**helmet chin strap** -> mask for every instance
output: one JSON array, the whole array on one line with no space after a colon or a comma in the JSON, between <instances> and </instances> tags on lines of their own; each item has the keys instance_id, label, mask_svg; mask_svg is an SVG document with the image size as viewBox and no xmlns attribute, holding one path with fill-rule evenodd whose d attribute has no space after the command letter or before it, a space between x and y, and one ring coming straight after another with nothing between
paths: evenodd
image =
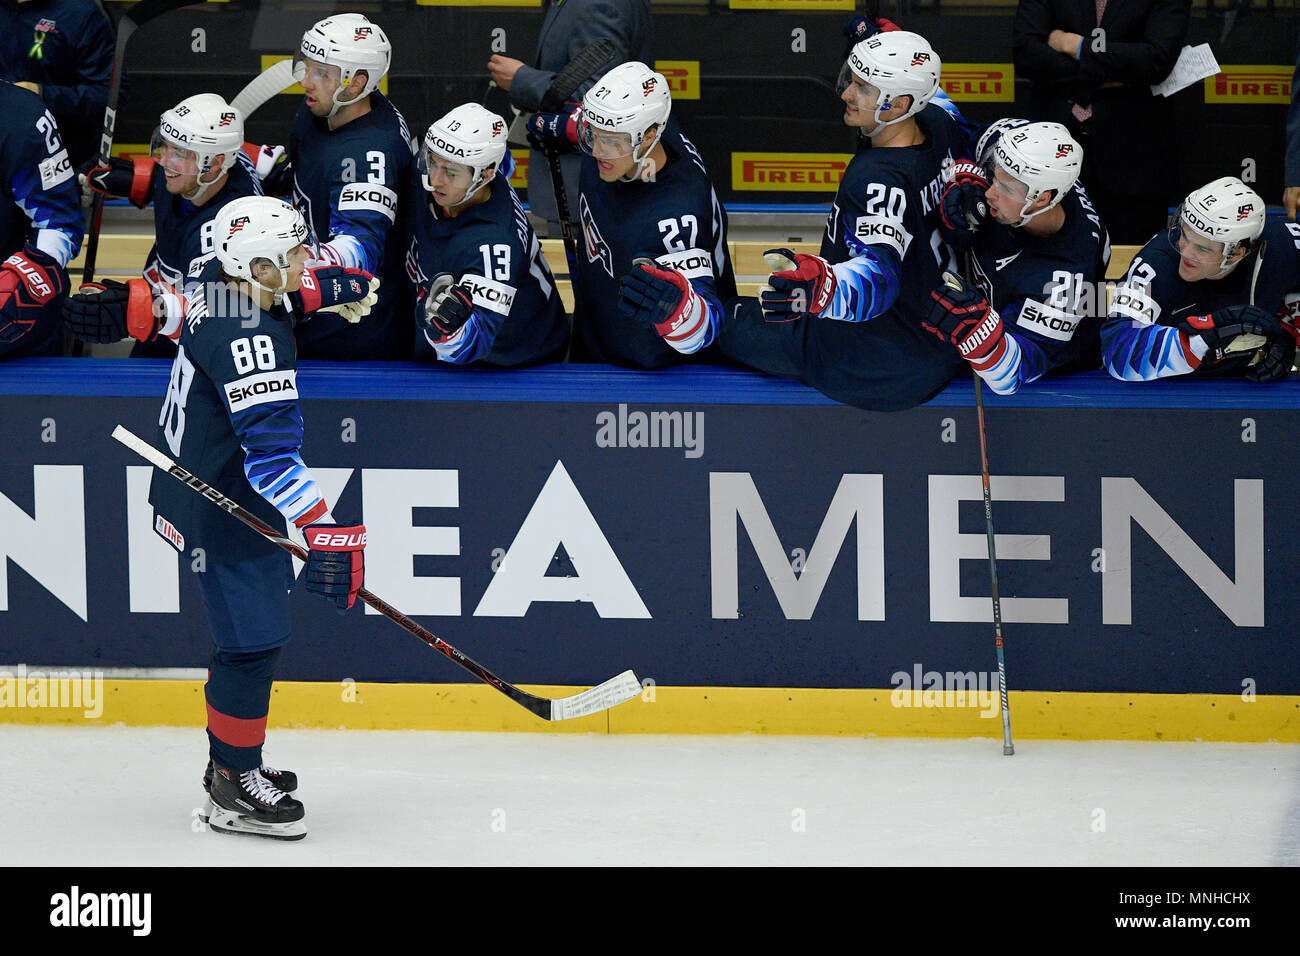
<instances>
[{"instance_id":1,"label":"helmet chin strap","mask_svg":"<svg viewBox=\"0 0 1300 956\"><path fill-rule=\"evenodd\" d=\"M224 167L222 170L218 170L213 179L205 182L202 178L202 174L196 175L196 187L192 193L183 194L183 198L194 204L203 197L211 187L218 184L225 174Z\"/></svg>"},{"instance_id":2,"label":"helmet chin strap","mask_svg":"<svg viewBox=\"0 0 1300 956\"><path fill-rule=\"evenodd\" d=\"M632 155L635 164L629 175L620 177L621 182L631 182L640 181L642 177L644 164L649 160L651 154L660 141L661 137L661 130L657 129L654 140L647 145L643 140L642 146L645 147L643 154L638 158L635 148Z\"/></svg>"}]
</instances>

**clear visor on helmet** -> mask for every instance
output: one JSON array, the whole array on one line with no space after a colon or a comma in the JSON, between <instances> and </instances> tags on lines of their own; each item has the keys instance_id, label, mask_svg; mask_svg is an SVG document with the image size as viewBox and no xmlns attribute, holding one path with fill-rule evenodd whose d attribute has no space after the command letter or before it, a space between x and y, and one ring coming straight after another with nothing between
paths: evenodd
<instances>
[{"instance_id":1,"label":"clear visor on helmet","mask_svg":"<svg viewBox=\"0 0 1300 956\"><path fill-rule=\"evenodd\" d=\"M578 127L580 149L587 153L601 159L613 159L632 156L634 148L631 133L604 131L592 124L584 113L580 115Z\"/></svg>"},{"instance_id":2,"label":"clear visor on helmet","mask_svg":"<svg viewBox=\"0 0 1300 956\"><path fill-rule=\"evenodd\" d=\"M1230 253L1223 242L1211 239L1191 228L1182 216L1182 206L1171 219L1168 234L1169 243L1178 251L1180 255L1194 265L1204 266L1221 264Z\"/></svg>"},{"instance_id":3,"label":"clear visor on helmet","mask_svg":"<svg viewBox=\"0 0 1300 956\"><path fill-rule=\"evenodd\" d=\"M175 142L164 135L160 128L155 128L151 138L149 155L166 171L182 175L193 175L199 172L199 160L196 152Z\"/></svg>"},{"instance_id":4,"label":"clear visor on helmet","mask_svg":"<svg viewBox=\"0 0 1300 956\"><path fill-rule=\"evenodd\" d=\"M426 190L431 192L437 186L451 193L469 187L474 177L474 170L467 165L449 161L439 154L432 151L427 145L421 149L417 162L422 184Z\"/></svg>"},{"instance_id":5,"label":"clear visor on helmet","mask_svg":"<svg viewBox=\"0 0 1300 956\"><path fill-rule=\"evenodd\" d=\"M292 72L294 79L301 83L306 79L315 84L327 83L333 86L341 85L342 72L339 66L328 64L308 57L300 51L293 58Z\"/></svg>"},{"instance_id":6,"label":"clear visor on helmet","mask_svg":"<svg viewBox=\"0 0 1300 956\"><path fill-rule=\"evenodd\" d=\"M870 102L873 94L878 93L878 89L851 69L850 64L846 60L841 69L836 84L836 94L842 98L847 90L852 88L854 97L857 102L864 104Z\"/></svg>"}]
</instances>

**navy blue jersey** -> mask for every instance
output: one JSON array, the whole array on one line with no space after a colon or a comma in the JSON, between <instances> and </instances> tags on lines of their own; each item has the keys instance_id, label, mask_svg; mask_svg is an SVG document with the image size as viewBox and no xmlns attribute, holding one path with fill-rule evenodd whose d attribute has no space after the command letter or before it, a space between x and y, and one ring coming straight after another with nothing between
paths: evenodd
<instances>
[{"instance_id":1,"label":"navy blue jersey","mask_svg":"<svg viewBox=\"0 0 1300 956\"><path fill-rule=\"evenodd\" d=\"M304 432L296 385L296 344L290 317L279 307L266 312L221 277L220 264L213 259L192 285L166 396L159 417L158 442L181 466L243 506L271 527L283 531L286 520L303 523L328 513L319 490L299 455ZM155 511L155 531L186 555L201 547L208 562L227 563L275 551L275 547L171 476L156 471L151 482L150 499Z\"/></svg>"},{"instance_id":2,"label":"navy blue jersey","mask_svg":"<svg viewBox=\"0 0 1300 956\"><path fill-rule=\"evenodd\" d=\"M237 198L262 194L262 188L251 161L240 151L220 191L198 207L182 196L169 193L165 185L165 172L155 164L151 181L151 199L154 208L155 243L147 259L143 274L154 293L155 299L166 311L157 340L137 343L131 354L137 357L172 357L176 353L172 341L178 336L185 309L184 298L186 282L197 278L203 268L214 256L213 223L224 205Z\"/></svg>"},{"instance_id":3,"label":"navy blue jersey","mask_svg":"<svg viewBox=\"0 0 1300 956\"><path fill-rule=\"evenodd\" d=\"M1104 278L1110 255L1109 237L1098 213L1082 186L1077 183L1060 201L1065 220L1058 232L1046 237L1033 236L1025 229L1002 225L991 219L979 228L971 253L973 277L1003 321L1007 347L999 361L978 373L996 393L1009 394L1050 372L1099 367L1099 331L1104 307Z\"/></svg>"},{"instance_id":4,"label":"navy blue jersey","mask_svg":"<svg viewBox=\"0 0 1300 956\"><path fill-rule=\"evenodd\" d=\"M1142 381L1197 372L1214 376L1233 376L1242 374L1255 354L1249 351L1202 369L1200 362L1207 349L1199 336L1188 336L1174 327L1189 317L1207 315L1224 306L1254 304L1271 313L1281 312L1286 294L1300 285L1300 225L1270 216L1262 233L1263 248L1246 256L1224 278L1185 282L1178 274L1180 255L1163 231L1146 243L1117 287L1101 331L1103 364L1114 377L1127 381Z\"/></svg>"},{"instance_id":5,"label":"navy blue jersey","mask_svg":"<svg viewBox=\"0 0 1300 956\"><path fill-rule=\"evenodd\" d=\"M508 367L562 360L568 343L568 327L565 312L540 244L512 187L504 176L496 176L485 188L490 198L451 217L444 216L423 187L418 170L413 170L409 201L412 232L406 260L407 276L412 285L416 325L415 357L420 360ZM440 273L449 273L470 293L475 307L466 323L446 341L433 341L419 326L431 280Z\"/></svg>"},{"instance_id":6,"label":"navy blue jersey","mask_svg":"<svg viewBox=\"0 0 1300 956\"><path fill-rule=\"evenodd\" d=\"M0 81L0 115L5 119L0 125L0 259L6 258L29 244L52 257L65 267L79 253L84 231L84 222L74 170L62 141L56 121L39 97L27 90Z\"/></svg>"},{"instance_id":7,"label":"navy blue jersey","mask_svg":"<svg viewBox=\"0 0 1300 956\"><path fill-rule=\"evenodd\" d=\"M413 337L403 265L405 234L403 191L409 186L412 157L410 134L403 116L380 92L370 94L371 111L332 131L303 104L299 107L288 148L294 171L293 203L308 223L316 258L309 266L339 266L360 268L382 279L375 308L356 325L332 313L318 313L296 327L301 357L337 360L370 360L410 358Z\"/></svg>"},{"instance_id":8,"label":"navy blue jersey","mask_svg":"<svg viewBox=\"0 0 1300 956\"><path fill-rule=\"evenodd\" d=\"M100 4L92 0L3 0L0 4L0 77L13 82L25 81L39 84L42 98L61 127L74 169L96 154L108 95L115 45L114 31Z\"/></svg>"},{"instance_id":9,"label":"navy blue jersey","mask_svg":"<svg viewBox=\"0 0 1300 956\"><path fill-rule=\"evenodd\" d=\"M583 236L576 263L574 333L593 360L653 369L693 358L702 359L714 356L711 346L721 325L724 301L736 296L734 273L727 245L727 219L698 150L670 118L662 138L668 162L651 181L602 182L594 157L583 156L579 210ZM619 284L632 268L632 259L643 256L655 259L662 267L682 273L705 305L699 324L673 346L656 332L619 312Z\"/></svg>"},{"instance_id":10,"label":"navy blue jersey","mask_svg":"<svg viewBox=\"0 0 1300 956\"><path fill-rule=\"evenodd\" d=\"M821 247L822 256L833 264L838 284L832 305L821 315L786 324L797 341L785 346L802 354L800 379L836 400L860 407L879 410L909 408L934 396L965 364L951 345L923 329L922 320L944 270L955 268L955 257L938 235L939 202L946 170L955 159L968 156L971 145L949 112L931 103L915 117L924 142L912 147L874 148L867 144L852 157L834 200Z\"/></svg>"}]
</instances>

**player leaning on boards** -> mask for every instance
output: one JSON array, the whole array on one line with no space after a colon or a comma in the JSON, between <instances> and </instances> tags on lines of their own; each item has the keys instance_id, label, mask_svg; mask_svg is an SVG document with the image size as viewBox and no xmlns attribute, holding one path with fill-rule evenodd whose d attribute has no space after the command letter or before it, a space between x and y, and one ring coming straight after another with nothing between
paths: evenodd
<instances>
[{"instance_id":1,"label":"player leaning on boards","mask_svg":"<svg viewBox=\"0 0 1300 956\"><path fill-rule=\"evenodd\" d=\"M137 340L132 356L172 357L185 310L185 286L213 256L213 221L227 202L262 192L254 166L243 152L244 117L217 94L205 93L189 97L162 113L152 137L149 156L130 159L113 157L106 166L93 159L81 171L87 188L108 196L128 199L139 208L154 204L155 242L146 261L142 277L124 282L106 279L84 285L64 305L65 320L73 334L87 343L109 343L129 337Z\"/></svg>"},{"instance_id":2,"label":"player leaning on boards","mask_svg":"<svg viewBox=\"0 0 1300 956\"><path fill-rule=\"evenodd\" d=\"M735 281L726 240L726 216L698 150L670 118L672 102L666 78L634 60L610 70L584 96L576 133L583 153L578 206L583 235L575 275L574 354L580 358L650 369L707 357L721 322L723 301L735 296Z\"/></svg>"},{"instance_id":3,"label":"player leaning on boards","mask_svg":"<svg viewBox=\"0 0 1300 956\"><path fill-rule=\"evenodd\" d=\"M189 295L168 390L159 418L159 438L182 467L206 481L276 529L289 522L302 530L310 548L304 585L350 608L363 581L364 526L337 526L300 454L304 427L296 387L295 316L311 312L320 295L302 286L308 256L306 223L292 207L272 197L243 197L227 204L214 222L215 259L205 265ZM290 638L289 592L294 578L288 555L165 473L156 471L150 490L157 532L184 555L201 548L205 564L197 579L214 645L206 688L210 765L203 778L212 803L209 821L213 829L289 839L305 836L303 804L288 795L297 785L295 775L262 766L262 750L273 678L281 648ZM340 279L341 296L372 303L364 273Z\"/></svg>"},{"instance_id":4,"label":"player leaning on boards","mask_svg":"<svg viewBox=\"0 0 1300 956\"><path fill-rule=\"evenodd\" d=\"M995 393L1010 394L1050 372L1097 368L1099 364L1099 327L1105 304L1102 284L1111 251L1105 227L1078 180L1082 165L1082 149L1062 125L1006 118L991 125L977 147L978 163L954 163L941 201L941 233L950 245L967 253L962 264L969 271L958 289L946 283L935 289L925 327L954 346Z\"/></svg>"},{"instance_id":5,"label":"player leaning on boards","mask_svg":"<svg viewBox=\"0 0 1300 956\"><path fill-rule=\"evenodd\" d=\"M753 368L801 381L846 404L877 411L910 408L936 395L963 365L956 351L922 328L931 291L956 261L938 234L939 200L945 171L957 157L968 157L971 144L951 114L930 101L940 86L941 60L922 36L904 31L883 32L853 46L839 81L845 124L858 130L864 139L844 174L829 217L819 256L801 255L777 248L764 255L774 272L759 300L745 298L735 302L719 340L723 353Z\"/></svg>"},{"instance_id":6,"label":"player leaning on boards","mask_svg":"<svg viewBox=\"0 0 1300 956\"><path fill-rule=\"evenodd\" d=\"M311 266L359 267L382 280L378 303L363 323L349 324L336 317L319 317L296 328L302 358L338 360L373 360L410 358L413 339L403 267L405 232L402 209L413 157L406 119L378 89L391 64L391 45L381 28L360 14L340 14L321 20L303 34L293 73L306 92L294 122L289 147L293 184L293 202L311 229Z\"/></svg>"},{"instance_id":7,"label":"player leaning on boards","mask_svg":"<svg viewBox=\"0 0 1300 956\"><path fill-rule=\"evenodd\" d=\"M0 178L0 332L0 358L58 354L61 344L62 303L69 286L66 268L81 247L84 224L74 173L54 117L37 94L0 80Z\"/></svg>"},{"instance_id":8,"label":"player leaning on boards","mask_svg":"<svg viewBox=\"0 0 1300 956\"><path fill-rule=\"evenodd\" d=\"M1295 297L1287 294L1300 287L1300 224L1266 218L1264 201L1239 179L1225 176L1191 192L1181 205L1168 230L1155 236L1145 244L1113 294L1110 312L1101 329L1103 363L1112 376L1123 381L1143 381L1178 375L1238 376L1254 382L1280 381L1291 372L1296 352L1294 317L1286 314Z\"/></svg>"},{"instance_id":9,"label":"player leaning on boards","mask_svg":"<svg viewBox=\"0 0 1300 956\"><path fill-rule=\"evenodd\" d=\"M563 360L569 342L566 315L539 242L508 179L512 165L507 148L507 125L503 118L472 102L459 106L431 124L424 137L409 201L411 237L406 259L407 275L413 286L417 334L415 357L460 365L475 364L506 367Z\"/></svg>"}]
</instances>

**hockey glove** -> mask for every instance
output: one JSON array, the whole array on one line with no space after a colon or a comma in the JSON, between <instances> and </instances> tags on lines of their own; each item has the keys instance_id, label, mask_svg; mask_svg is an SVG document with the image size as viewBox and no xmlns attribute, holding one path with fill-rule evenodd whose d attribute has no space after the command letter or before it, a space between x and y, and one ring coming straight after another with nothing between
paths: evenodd
<instances>
[{"instance_id":1,"label":"hockey glove","mask_svg":"<svg viewBox=\"0 0 1300 956\"><path fill-rule=\"evenodd\" d=\"M923 328L954 345L962 356L978 368L985 368L1000 357L1005 346L1005 330L999 314L991 307L984 294L977 288L969 286L952 273L944 272L945 285L931 292L932 301L927 317L923 322Z\"/></svg>"},{"instance_id":2,"label":"hockey glove","mask_svg":"<svg viewBox=\"0 0 1300 956\"><path fill-rule=\"evenodd\" d=\"M1295 363L1297 349L1296 340L1284 328L1281 334L1270 336L1266 344L1259 349L1255 357L1243 373L1243 377L1251 382L1264 383L1284 380L1289 376Z\"/></svg>"},{"instance_id":3,"label":"hockey glove","mask_svg":"<svg viewBox=\"0 0 1300 956\"><path fill-rule=\"evenodd\" d=\"M337 313L349 323L357 323L376 305L379 280L364 270L341 267L320 267L304 270L300 291L287 295L293 307L303 315L324 311Z\"/></svg>"},{"instance_id":4,"label":"hockey glove","mask_svg":"<svg viewBox=\"0 0 1300 956\"><path fill-rule=\"evenodd\" d=\"M685 324L689 330L695 328L705 308L704 302L694 290L685 276L676 270L660 268L657 262L647 257L638 257L633 260L633 267L620 284L619 312L639 325L653 328L661 337L670 338Z\"/></svg>"},{"instance_id":5,"label":"hockey glove","mask_svg":"<svg viewBox=\"0 0 1300 956\"><path fill-rule=\"evenodd\" d=\"M969 248L975 237L975 233L988 218L986 191L989 185L980 166L964 161L953 165L946 180L940 203L940 232L944 241L961 249Z\"/></svg>"},{"instance_id":6,"label":"hockey glove","mask_svg":"<svg viewBox=\"0 0 1300 956\"><path fill-rule=\"evenodd\" d=\"M287 196L291 195L293 186L293 174L292 167L285 146L257 145L246 141L241 149L251 161L262 184L264 195Z\"/></svg>"},{"instance_id":7,"label":"hockey glove","mask_svg":"<svg viewBox=\"0 0 1300 956\"><path fill-rule=\"evenodd\" d=\"M312 524L303 529L309 553L305 569L305 587L311 591L333 599L341 612L351 609L364 582L364 551L367 538L365 525L342 526L330 524Z\"/></svg>"},{"instance_id":8,"label":"hockey glove","mask_svg":"<svg viewBox=\"0 0 1300 956\"><path fill-rule=\"evenodd\" d=\"M29 245L7 258L0 267L0 343L12 343L30 331L47 306L57 297L65 294L68 288L68 278L65 270L55 258Z\"/></svg>"},{"instance_id":9,"label":"hockey glove","mask_svg":"<svg viewBox=\"0 0 1300 956\"><path fill-rule=\"evenodd\" d=\"M423 327L427 336L434 341L443 342L451 338L462 328L472 315L474 306L471 295L464 287L456 284L451 274L443 273L434 278L425 302Z\"/></svg>"},{"instance_id":10,"label":"hockey glove","mask_svg":"<svg viewBox=\"0 0 1300 956\"><path fill-rule=\"evenodd\" d=\"M93 343L108 343L118 341L129 336L142 342L154 341L159 331L159 317L155 310L152 290L146 280L137 278L124 283L110 279L84 284L77 293L69 296L63 303L64 321L71 332L80 340Z\"/></svg>"},{"instance_id":11,"label":"hockey glove","mask_svg":"<svg viewBox=\"0 0 1300 956\"><path fill-rule=\"evenodd\" d=\"M1187 336L1199 336L1208 348L1198 367L1211 367L1238 353L1264 345L1264 340L1285 334L1276 318L1258 307L1250 305L1235 305L1221 308L1207 315L1189 316L1177 324L1177 328ZM1243 336L1255 336L1251 339L1240 340Z\"/></svg>"},{"instance_id":12,"label":"hockey glove","mask_svg":"<svg viewBox=\"0 0 1300 956\"><path fill-rule=\"evenodd\" d=\"M820 315L833 302L837 279L829 263L821 257L795 253L787 248L767 250L764 254L764 261L772 272L767 284L760 289L760 300L765 320L769 322L788 322L806 315Z\"/></svg>"},{"instance_id":13,"label":"hockey glove","mask_svg":"<svg viewBox=\"0 0 1300 956\"><path fill-rule=\"evenodd\" d=\"M113 156L105 166L94 159L83 165L79 171L79 183L92 192L97 192L113 198L126 198L139 208L144 208L149 201L154 162L150 157L136 157L132 160Z\"/></svg>"},{"instance_id":14,"label":"hockey glove","mask_svg":"<svg viewBox=\"0 0 1300 956\"><path fill-rule=\"evenodd\" d=\"M578 120L581 110L581 102L566 102L561 112L539 112L532 115L526 123L526 136L531 147L540 152L552 150L557 153L570 152L578 147Z\"/></svg>"}]
</instances>

